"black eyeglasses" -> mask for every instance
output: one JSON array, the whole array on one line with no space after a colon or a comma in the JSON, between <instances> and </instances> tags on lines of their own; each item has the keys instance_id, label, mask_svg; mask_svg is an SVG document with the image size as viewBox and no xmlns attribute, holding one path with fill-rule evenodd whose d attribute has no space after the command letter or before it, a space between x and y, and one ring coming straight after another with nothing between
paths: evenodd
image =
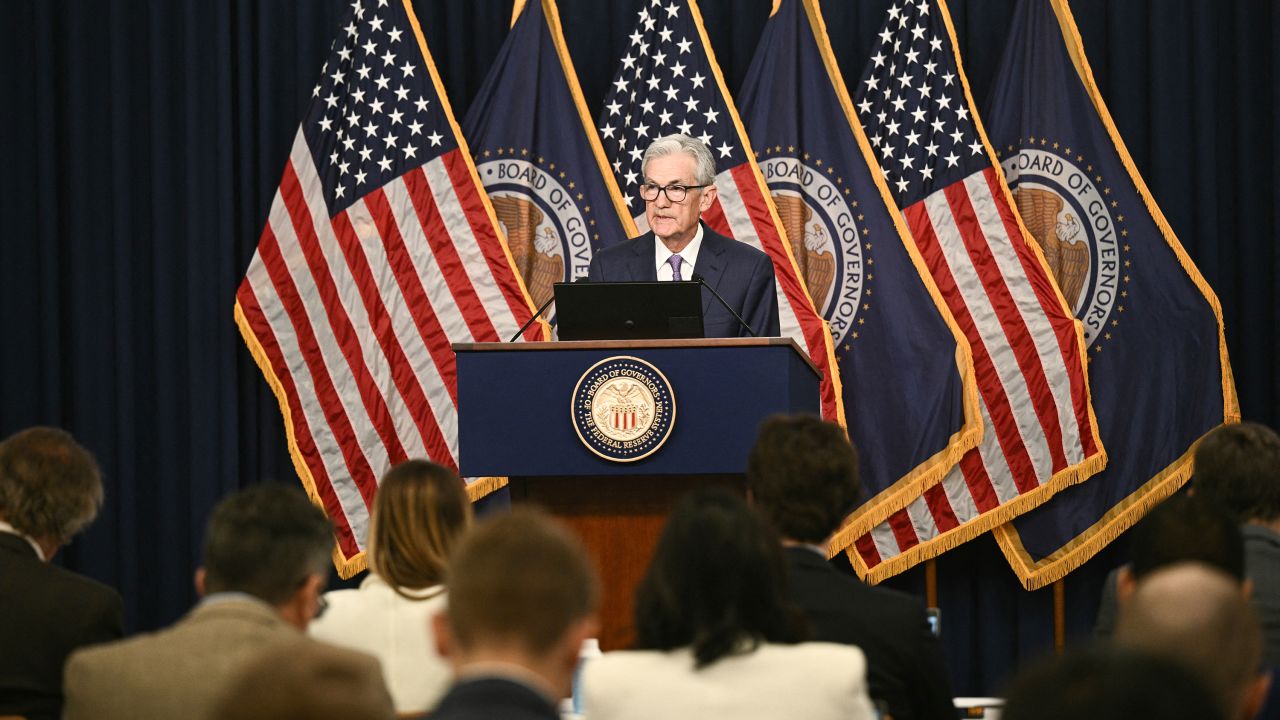
<instances>
[{"instance_id":1,"label":"black eyeglasses","mask_svg":"<svg viewBox=\"0 0 1280 720\"><path fill-rule=\"evenodd\" d=\"M661 186L651 183L645 183L640 186L640 195L644 200L649 202L656 201L660 193L665 193L668 200L673 203L679 203L685 200L689 191L709 187L711 184L693 185L672 184L665 186Z\"/></svg>"}]
</instances>

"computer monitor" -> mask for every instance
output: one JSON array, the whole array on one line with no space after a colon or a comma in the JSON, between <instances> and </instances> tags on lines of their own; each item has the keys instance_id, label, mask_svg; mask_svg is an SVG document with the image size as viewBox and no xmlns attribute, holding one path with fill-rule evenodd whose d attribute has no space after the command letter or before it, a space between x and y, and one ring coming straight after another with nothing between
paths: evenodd
<instances>
[{"instance_id":1,"label":"computer monitor","mask_svg":"<svg viewBox=\"0 0 1280 720\"><path fill-rule=\"evenodd\" d=\"M558 338L564 340L704 338L700 283L690 281L676 282L556 283L554 289Z\"/></svg>"}]
</instances>

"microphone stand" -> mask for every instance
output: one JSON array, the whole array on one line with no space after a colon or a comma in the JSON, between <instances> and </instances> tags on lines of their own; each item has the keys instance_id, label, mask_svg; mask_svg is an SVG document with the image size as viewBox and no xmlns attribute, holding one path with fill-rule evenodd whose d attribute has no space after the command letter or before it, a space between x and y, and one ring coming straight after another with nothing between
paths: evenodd
<instances>
[{"instance_id":1,"label":"microphone stand","mask_svg":"<svg viewBox=\"0 0 1280 720\"><path fill-rule=\"evenodd\" d=\"M696 272L691 274L691 279L710 291L723 307L730 312L733 317L747 330L752 337L758 337L757 333L753 329L719 294L715 289L708 284L703 276Z\"/></svg>"}]
</instances>

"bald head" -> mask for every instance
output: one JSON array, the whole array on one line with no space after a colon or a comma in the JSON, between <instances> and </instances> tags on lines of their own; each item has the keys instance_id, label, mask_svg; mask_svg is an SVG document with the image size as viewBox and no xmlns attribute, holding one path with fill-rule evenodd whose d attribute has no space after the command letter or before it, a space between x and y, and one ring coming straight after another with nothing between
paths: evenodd
<instances>
[{"instance_id":1,"label":"bald head","mask_svg":"<svg viewBox=\"0 0 1280 720\"><path fill-rule=\"evenodd\" d=\"M1201 563L1179 563L1156 571L1142 579L1122 609L1116 633L1117 643L1167 657L1181 663L1203 678L1221 700L1228 717L1247 717L1252 715L1244 709L1252 703L1262 652L1262 641L1259 621L1244 597L1238 580Z\"/></svg>"}]
</instances>

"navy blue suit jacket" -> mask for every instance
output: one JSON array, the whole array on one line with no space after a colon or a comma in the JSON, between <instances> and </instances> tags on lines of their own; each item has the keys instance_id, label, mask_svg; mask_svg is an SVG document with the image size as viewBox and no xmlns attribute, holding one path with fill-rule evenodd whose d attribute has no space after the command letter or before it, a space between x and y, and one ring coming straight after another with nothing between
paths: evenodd
<instances>
[{"instance_id":1,"label":"navy blue suit jacket","mask_svg":"<svg viewBox=\"0 0 1280 720\"><path fill-rule=\"evenodd\" d=\"M559 712L534 690L518 682L498 677L483 677L463 680L452 686L434 710L421 717L431 720L559 720Z\"/></svg>"},{"instance_id":2,"label":"navy blue suit jacket","mask_svg":"<svg viewBox=\"0 0 1280 720\"><path fill-rule=\"evenodd\" d=\"M694 270L734 308L760 337L776 337L780 335L779 318L773 264L766 254L746 244L716 233L703 224L704 234ZM655 248L656 238L652 231L633 239L596 252L590 266L588 278L593 282L633 282L656 281ZM702 290L705 337L746 337L750 335L704 286Z\"/></svg>"},{"instance_id":3,"label":"navy blue suit jacket","mask_svg":"<svg viewBox=\"0 0 1280 720\"><path fill-rule=\"evenodd\" d=\"M885 702L894 720L946 720L956 717L948 676L940 645L930 630L923 607L910 596L887 589L865 585L851 575L844 575L810 549L791 546L784 551L790 597L810 622L813 641L857 645L866 655L869 692L873 700Z\"/></svg>"}]
</instances>

